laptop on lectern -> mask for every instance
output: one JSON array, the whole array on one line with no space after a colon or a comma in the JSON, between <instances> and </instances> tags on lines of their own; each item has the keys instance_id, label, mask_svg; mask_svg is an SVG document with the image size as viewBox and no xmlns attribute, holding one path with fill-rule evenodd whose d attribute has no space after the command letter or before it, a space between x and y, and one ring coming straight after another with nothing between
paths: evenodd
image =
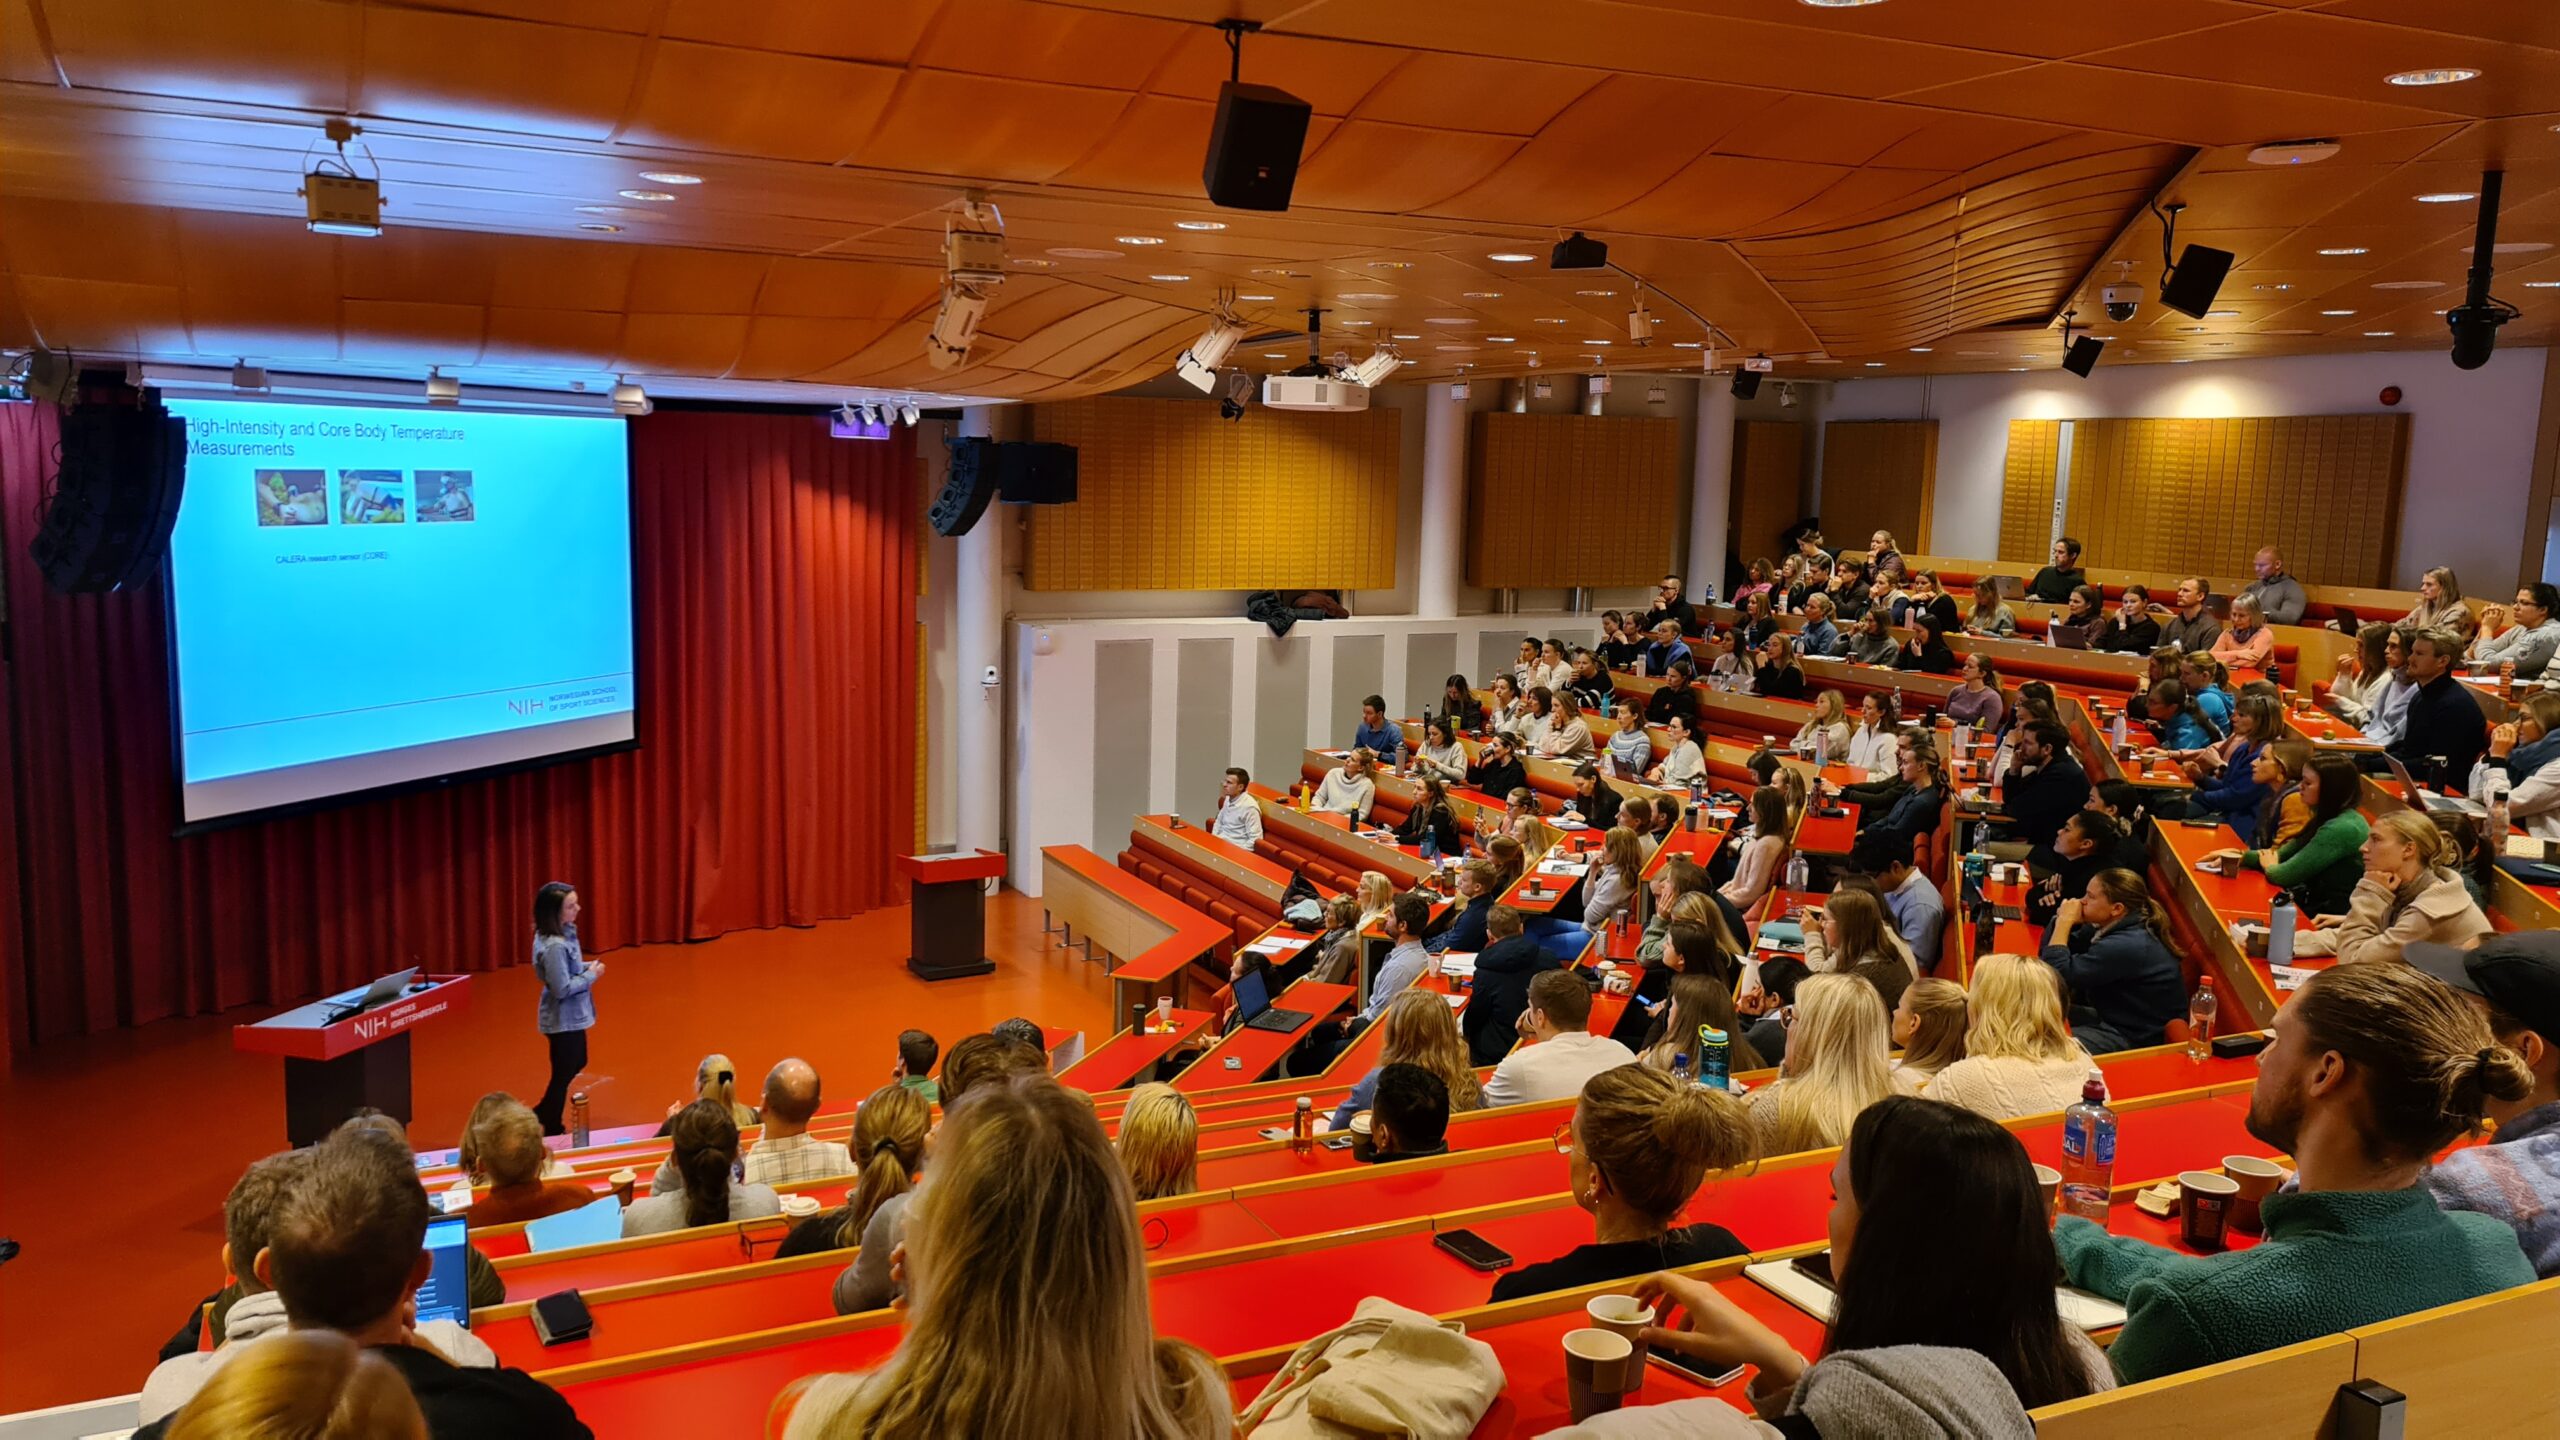
<instances>
[{"instance_id":1,"label":"laptop on lectern","mask_svg":"<svg viewBox=\"0 0 2560 1440\"><path fill-rule=\"evenodd\" d=\"M329 1015L332 1022L372 1009L398 998L419 975L421 967L411 967L379 978L361 992L347 992L352 998L343 997L330 1008Z\"/></svg>"}]
</instances>

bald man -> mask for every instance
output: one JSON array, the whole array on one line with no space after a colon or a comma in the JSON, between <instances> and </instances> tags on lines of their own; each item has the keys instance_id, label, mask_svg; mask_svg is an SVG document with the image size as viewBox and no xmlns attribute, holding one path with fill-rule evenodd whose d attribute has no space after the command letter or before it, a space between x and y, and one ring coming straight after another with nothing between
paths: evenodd
<instances>
[{"instance_id":1,"label":"bald man","mask_svg":"<svg viewBox=\"0 0 2560 1440\"><path fill-rule=\"evenodd\" d=\"M807 1133L808 1124L820 1107L821 1081L813 1066L796 1056L777 1063L764 1079L763 1132L745 1158L746 1183L776 1186L853 1173L854 1167L845 1143L819 1140Z\"/></svg>"}]
</instances>

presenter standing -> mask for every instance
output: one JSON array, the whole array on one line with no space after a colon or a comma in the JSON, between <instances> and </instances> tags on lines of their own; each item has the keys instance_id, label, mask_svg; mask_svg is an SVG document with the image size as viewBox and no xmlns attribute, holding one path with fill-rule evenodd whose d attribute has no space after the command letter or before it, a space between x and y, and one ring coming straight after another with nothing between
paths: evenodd
<instances>
[{"instance_id":1,"label":"presenter standing","mask_svg":"<svg viewBox=\"0 0 2560 1440\"><path fill-rule=\"evenodd\" d=\"M538 1011L539 1024L548 1044L551 1077L534 1111L545 1135L564 1134L563 1111L572 1083L588 1059L587 1031L596 1023L591 988L604 970L603 963L584 961L576 927L581 905L575 888L563 882L550 882L538 889L533 908L534 931L533 962L542 985Z\"/></svg>"}]
</instances>

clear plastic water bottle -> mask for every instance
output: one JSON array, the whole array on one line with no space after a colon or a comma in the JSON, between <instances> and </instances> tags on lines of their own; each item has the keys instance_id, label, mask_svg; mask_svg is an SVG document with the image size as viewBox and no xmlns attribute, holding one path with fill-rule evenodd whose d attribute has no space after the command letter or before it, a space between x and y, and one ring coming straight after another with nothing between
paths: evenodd
<instances>
[{"instance_id":1,"label":"clear plastic water bottle","mask_svg":"<svg viewBox=\"0 0 2560 1440\"><path fill-rule=\"evenodd\" d=\"M2209 978L2200 979L2199 987L2190 1000L2188 1053L2191 1061L2200 1063L2207 1058L2215 1031L2215 1022L2218 1011L2218 999Z\"/></svg>"},{"instance_id":2,"label":"clear plastic water bottle","mask_svg":"<svg viewBox=\"0 0 2560 1440\"><path fill-rule=\"evenodd\" d=\"M1699 1074L1697 1083L1705 1087L1723 1090L1730 1090L1730 1040L1727 1032L1715 1026L1702 1024L1698 1029Z\"/></svg>"},{"instance_id":3,"label":"clear plastic water bottle","mask_svg":"<svg viewBox=\"0 0 2560 1440\"><path fill-rule=\"evenodd\" d=\"M1671 1074L1676 1083L1692 1083L1692 1059L1686 1054L1675 1054L1672 1059Z\"/></svg>"},{"instance_id":4,"label":"clear plastic water bottle","mask_svg":"<svg viewBox=\"0 0 2560 1440\"><path fill-rule=\"evenodd\" d=\"M2110 726L2110 743L2114 750L2120 753L2128 742L2128 715L2120 709L2112 718Z\"/></svg>"},{"instance_id":5,"label":"clear plastic water bottle","mask_svg":"<svg viewBox=\"0 0 2560 1440\"><path fill-rule=\"evenodd\" d=\"M1436 864L1439 857L1439 849L1436 837L1436 827L1426 822L1423 828L1418 846L1420 857L1426 864Z\"/></svg>"},{"instance_id":6,"label":"clear plastic water bottle","mask_svg":"<svg viewBox=\"0 0 2560 1440\"><path fill-rule=\"evenodd\" d=\"M571 1145L582 1149L590 1144L589 1096L582 1090L571 1097Z\"/></svg>"},{"instance_id":7,"label":"clear plastic water bottle","mask_svg":"<svg viewBox=\"0 0 2560 1440\"><path fill-rule=\"evenodd\" d=\"M1810 890L1810 863L1801 853L1791 856L1786 869L1785 884L1789 891L1801 893Z\"/></svg>"},{"instance_id":8,"label":"clear plastic water bottle","mask_svg":"<svg viewBox=\"0 0 2560 1440\"><path fill-rule=\"evenodd\" d=\"M2271 966L2287 965L2293 960L2297 914L2296 908L2289 894L2280 890L2271 903L2267 960Z\"/></svg>"},{"instance_id":9,"label":"clear plastic water bottle","mask_svg":"<svg viewBox=\"0 0 2560 1440\"><path fill-rule=\"evenodd\" d=\"M2107 1223L2115 1152L2117 1117L2105 1101L2106 1089L2102 1071L2092 1069L2082 1088L2082 1099L2064 1112L2064 1122L2060 1208L2064 1214L2082 1216L2104 1227Z\"/></svg>"}]
</instances>

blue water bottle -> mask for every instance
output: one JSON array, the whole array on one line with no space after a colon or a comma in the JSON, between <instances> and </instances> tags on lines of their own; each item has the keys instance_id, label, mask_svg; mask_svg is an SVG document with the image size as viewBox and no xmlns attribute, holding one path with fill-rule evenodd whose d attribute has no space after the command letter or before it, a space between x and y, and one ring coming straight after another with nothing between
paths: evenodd
<instances>
[{"instance_id":1,"label":"blue water bottle","mask_svg":"<svg viewBox=\"0 0 2560 1440\"><path fill-rule=\"evenodd\" d=\"M1698 1083L1706 1087L1722 1090L1730 1090L1730 1042L1726 1031L1712 1025L1703 1024L1698 1027L1699 1074Z\"/></svg>"},{"instance_id":2,"label":"blue water bottle","mask_svg":"<svg viewBox=\"0 0 2560 1440\"><path fill-rule=\"evenodd\" d=\"M1420 858L1428 864L1436 864L1439 857L1439 849L1436 838L1436 827L1426 822L1418 845Z\"/></svg>"}]
</instances>

